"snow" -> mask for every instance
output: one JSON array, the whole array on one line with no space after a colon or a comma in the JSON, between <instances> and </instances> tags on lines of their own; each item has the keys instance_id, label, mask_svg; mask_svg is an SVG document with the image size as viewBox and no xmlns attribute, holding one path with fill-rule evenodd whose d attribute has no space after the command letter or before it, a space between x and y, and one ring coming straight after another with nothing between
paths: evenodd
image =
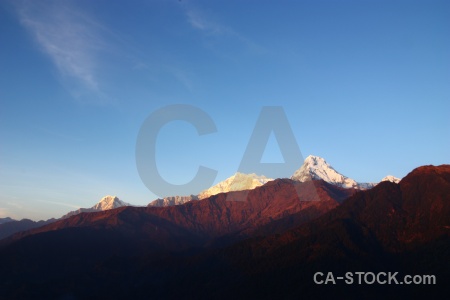
<instances>
[{"instance_id":1,"label":"snow","mask_svg":"<svg viewBox=\"0 0 450 300\"><path fill-rule=\"evenodd\" d=\"M214 195L225 192L234 191L249 190L261 186L270 181L275 180L264 176L259 176L253 173L251 174L246 174L238 172L232 176L208 189L201 192L198 196L199 199L203 199L208 197Z\"/></svg>"},{"instance_id":2,"label":"snow","mask_svg":"<svg viewBox=\"0 0 450 300\"><path fill-rule=\"evenodd\" d=\"M118 197L114 196L108 195L104 197L99 201L99 202L92 207L90 208L81 208L77 210L73 211L71 211L65 215L60 218L64 219L74 215L76 215L83 212L92 212L108 210L125 206L132 206L132 205L121 200Z\"/></svg>"},{"instance_id":3,"label":"snow","mask_svg":"<svg viewBox=\"0 0 450 300\"><path fill-rule=\"evenodd\" d=\"M183 196L173 196L162 198L157 199L150 202L148 206L159 207L171 206L176 205L181 205L188 202L198 200L204 199L217 194L225 192L234 191L249 190L261 186L270 181L275 180L264 176L259 176L253 173L251 174L246 174L238 172L234 174L234 175L203 191L197 195Z\"/></svg>"},{"instance_id":4,"label":"snow","mask_svg":"<svg viewBox=\"0 0 450 300\"><path fill-rule=\"evenodd\" d=\"M389 175L385 177L380 181L389 181L395 183L399 183L401 179L393 176L391 175Z\"/></svg>"},{"instance_id":5,"label":"snow","mask_svg":"<svg viewBox=\"0 0 450 300\"><path fill-rule=\"evenodd\" d=\"M238 172L232 176L203 191L197 195L183 196L173 196L154 200L148 206L165 206L180 205L190 201L204 199L216 194L233 191L250 190L263 185L268 182L275 179L259 176L255 174L246 174ZM373 187L378 183L360 183L338 172L322 158L318 156L309 155L305 160L303 165L291 176L292 180L303 182L313 180L323 180L334 185L345 188L353 188L361 190L365 190ZM393 176L389 175L382 179L382 181L388 180L396 183L401 180ZM110 199L105 198L100 202L110 203Z\"/></svg>"},{"instance_id":6,"label":"snow","mask_svg":"<svg viewBox=\"0 0 450 300\"><path fill-rule=\"evenodd\" d=\"M150 202L148 206L159 207L171 206L176 205L181 205L188 202L195 200L198 200L198 197L195 195L192 195L188 196L171 196L160 199L162 198L160 198Z\"/></svg>"},{"instance_id":7,"label":"snow","mask_svg":"<svg viewBox=\"0 0 450 300\"><path fill-rule=\"evenodd\" d=\"M339 186L345 188L354 188L363 190L371 188L377 184L371 183L359 183L352 179L348 177L343 175L337 171L329 164L323 158L316 156L310 155L305 159L304 163L291 177L292 180L303 182L311 180L323 180L331 184Z\"/></svg>"},{"instance_id":8,"label":"snow","mask_svg":"<svg viewBox=\"0 0 450 300\"><path fill-rule=\"evenodd\" d=\"M131 205L125 202L124 202L117 197L115 196L108 195L104 197L97 203L97 204L92 207L92 209L97 210L102 210L100 211L112 209L124 206L131 206Z\"/></svg>"},{"instance_id":9,"label":"snow","mask_svg":"<svg viewBox=\"0 0 450 300\"><path fill-rule=\"evenodd\" d=\"M329 164L323 158L316 156L310 155L305 159L304 163L291 177L292 180L303 182L311 180L323 180L331 184L339 186L345 188L354 188L364 190L374 187L378 183L360 183L338 172ZM391 175L385 177L380 181L390 181L396 183L400 182L400 179Z\"/></svg>"}]
</instances>

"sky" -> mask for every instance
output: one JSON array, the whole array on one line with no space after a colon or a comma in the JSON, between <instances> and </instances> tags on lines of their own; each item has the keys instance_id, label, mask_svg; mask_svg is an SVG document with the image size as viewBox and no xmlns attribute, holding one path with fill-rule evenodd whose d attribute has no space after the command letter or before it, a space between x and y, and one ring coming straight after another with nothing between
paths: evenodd
<instances>
[{"instance_id":1,"label":"sky","mask_svg":"<svg viewBox=\"0 0 450 300\"><path fill-rule=\"evenodd\" d=\"M283 109L303 158L311 154L323 157L339 172L360 182L377 182L388 174L403 178L417 166L449 164L450 158L450 1L371 1L367 0L321 1L137 1L64 1L4 1L0 2L0 217L27 218L35 220L57 217L80 207L91 207L104 196L110 194L135 205L145 205L160 196L149 190L141 179L136 164L136 145L140 128L151 114L170 105L182 104L200 109L213 119L217 131L201 136L192 124L181 120L171 122L161 128L156 139L156 162L159 173L168 183L179 184L190 182L201 165L217 171L216 183L234 174L238 169L263 107L277 106ZM284 162L276 137L271 136L263 156L264 162Z\"/></svg>"}]
</instances>

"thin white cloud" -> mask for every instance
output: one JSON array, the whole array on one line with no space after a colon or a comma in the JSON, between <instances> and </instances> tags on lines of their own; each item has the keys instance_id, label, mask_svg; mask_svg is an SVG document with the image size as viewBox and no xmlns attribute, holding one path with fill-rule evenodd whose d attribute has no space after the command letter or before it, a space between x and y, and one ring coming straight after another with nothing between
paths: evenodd
<instances>
[{"instance_id":1,"label":"thin white cloud","mask_svg":"<svg viewBox=\"0 0 450 300\"><path fill-rule=\"evenodd\" d=\"M192 76L193 75L177 67L171 66L169 66L165 68L169 74L170 74L188 90L192 92L194 88L193 82L191 78Z\"/></svg>"},{"instance_id":2,"label":"thin white cloud","mask_svg":"<svg viewBox=\"0 0 450 300\"><path fill-rule=\"evenodd\" d=\"M69 6L68 2L64 1L24 1L17 5L20 21L32 35L44 53L47 54L62 76L67 79L75 80L77 84L72 86L80 87L94 93L98 96L102 94L97 73L98 66L97 61L100 51L106 46L100 35L100 27L90 18L84 13L75 7ZM79 91L70 91L74 94L83 94Z\"/></svg>"},{"instance_id":3,"label":"thin white cloud","mask_svg":"<svg viewBox=\"0 0 450 300\"><path fill-rule=\"evenodd\" d=\"M36 201L47 203L59 205L68 207L76 209L78 209L81 207L78 205L76 205L68 203L56 201L44 200L38 200Z\"/></svg>"},{"instance_id":4,"label":"thin white cloud","mask_svg":"<svg viewBox=\"0 0 450 300\"><path fill-rule=\"evenodd\" d=\"M264 53L265 49L248 38L232 29L231 27L224 25L219 22L215 21L212 17L197 9L191 9L186 9L185 13L189 24L194 28L202 32L207 36L218 38L222 37L226 37L234 39L243 45L247 49L254 53Z\"/></svg>"},{"instance_id":5,"label":"thin white cloud","mask_svg":"<svg viewBox=\"0 0 450 300\"><path fill-rule=\"evenodd\" d=\"M231 29L211 20L211 19L206 17L205 14L197 10L190 9L186 11L186 16L187 14L188 21L191 25L191 26L208 34L215 35L220 35L229 34L233 35L235 34Z\"/></svg>"}]
</instances>

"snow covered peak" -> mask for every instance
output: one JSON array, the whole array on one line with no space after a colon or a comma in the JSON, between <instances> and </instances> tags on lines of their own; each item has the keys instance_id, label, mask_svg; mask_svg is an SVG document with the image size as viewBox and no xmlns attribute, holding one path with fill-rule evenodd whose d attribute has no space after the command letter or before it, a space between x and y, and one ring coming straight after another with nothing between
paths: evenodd
<instances>
[{"instance_id":1,"label":"snow covered peak","mask_svg":"<svg viewBox=\"0 0 450 300\"><path fill-rule=\"evenodd\" d=\"M181 205L188 202L196 200L199 198L195 195L191 195L189 196L171 196L163 198L159 198L151 202L146 206L151 207L164 207L168 206Z\"/></svg>"},{"instance_id":2,"label":"snow covered peak","mask_svg":"<svg viewBox=\"0 0 450 300\"><path fill-rule=\"evenodd\" d=\"M304 161L304 164L307 164L321 166L329 166L329 165L325 160L324 158L318 156L310 155L309 156L308 155Z\"/></svg>"},{"instance_id":3,"label":"snow covered peak","mask_svg":"<svg viewBox=\"0 0 450 300\"><path fill-rule=\"evenodd\" d=\"M346 188L368 189L375 185L371 183L359 183L354 180L343 175L338 172L322 158L317 156L309 155L305 160L303 165L292 175L291 179L302 182L313 180L323 180L331 184Z\"/></svg>"},{"instance_id":4,"label":"snow covered peak","mask_svg":"<svg viewBox=\"0 0 450 300\"><path fill-rule=\"evenodd\" d=\"M203 191L197 195L183 196L172 196L154 200L148 204L148 207L161 207L177 205L181 205L188 202L197 200L201 200L220 193L234 191L249 190L261 186L270 181L275 180L264 176L259 176L253 173L251 174L246 174L238 172L221 182Z\"/></svg>"},{"instance_id":5,"label":"snow covered peak","mask_svg":"<svg viewBox=\"0 0 450 300\"><path fill-rule=\"evenodd\" d=\"M225 192L246 190L253 189L266 183L273 180L264 176L259 176L253 173L251 174L246 174L238 172L232 176L208 189L201 192L198 196L199 199L203 199L208 197L214 195Z\"/></svg>"},{"instance_id":6,"label":"snow covered peak","mask_svg":"<svg viewBox=\"0 0 450 300\"><path fill-rule=\"evenodd\" d=\"M125 206L132 206L132 205L121 200L118 197L114 196L108 195L104 197L103 197L99 202L90 208L80 208L77 210L72 211L61 217L61 219L64 219L74 215L85 212L92 212L103 211L117 208Z\"/></svg>"},{"instance_id":7,"label":"snow covered peak","mask_svg":"<svg viewBox=\"0 0 450 300\"><path fill-rule=\"evenodd\" d=\"M108 195L104 197L97 203L97 204L92 207L92 209L97 210L102 210L100 211L112 209L124 206L129 206L131 205L125 202L124 202L117 197L115 196Z\"/></svg>"},{"instance_id":8,"label":"snow covered peak","mask_svg":"<svg viewBox=\"0 0 450 300\"><path fill-rule=\"evenodd\" d=\"M395 183L399 183L401 179L393 176L391 175L389 175L385 177L380 181L389 181Z\"/></svg>"}]
</instances>

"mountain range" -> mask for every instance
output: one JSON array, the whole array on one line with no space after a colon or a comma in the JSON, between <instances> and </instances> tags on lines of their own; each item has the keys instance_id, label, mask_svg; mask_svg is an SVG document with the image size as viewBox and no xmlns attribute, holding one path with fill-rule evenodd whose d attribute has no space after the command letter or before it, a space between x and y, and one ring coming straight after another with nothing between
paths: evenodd
<instances>
[{"instance_id":1,"label":"mountain range","mask_svg":"<svg viewBox=\"0 0 450 300\"><path fill-rule=\"evenodd\" d=\"M153 206L160 207L176 205L180 205L191 201L204 199L216 194L233 191L251 190L268 182L274 180L263 176L259 176L255 174L246 174L238 172L232 176L205 190L201 192L197 195L183 196L171 196L163 198L159 198L153 201L148 204L149 207Z\"/></svg>"},{"instance_id":2,"label":"mountain range","mask_svg":"<svg viewBox=\"0 0 450 300\"><path fill-rule=\"evenodd\" d=\"M10 299L37 298L69 298L74 299L97 298L119 299L126 298L179 299L280 298L312 298L387 299L422 298L445 299L449 292L450 268L450 165L418 167L397 183L386 180L370 189L343 188L320 179L299 181L290 179L275 179L249 191L235 191L213 195L205 199L167 207L136 207L126 206L109 210L79 214L24 232L18 233L0 242L0 287L3 297ZM398 272L400 281L403 275L435 275L437 280L435 285L416 285L344 284L316 285L312 278L318 271L342 276L347 272Z\"/></svg>"},{"instance_id":3,"label":"mountain range","mask_svg":"<svg viewBox=\"0 0 450 300\"><path fill-rule=\"evenodd\" d=\"M206 190L202 191L198 195L180 196L170 196L154 200L147 205L150 207L163 207L177 205L181 205L191 201L204 199L217 194L235 191L250 190L263 185L274 180L263 175L259 176L255 174L244 174L239 172ZM363 189L371 188L377 184L373 183L360 183L339 173L321 157L309 155L305 160L303 164L291 177L292 180L302 182L313 180L322 180L333 185L344 188ZM42 226L58 220L54 218L44 221L40 221L36 222L31 220L25 219L19 221L6 218L0 223L0 239L4 238L18 232ZM107 210L132 205L117 198L119 197L107 195L101 199L98 203L89 208L82 208L70 212L60 217L63 219L82 213L88 213ZM390 175L382 179L382 181L387 180L398 183L400 179ZM6 223L6 221L14 221L5 226L2 222Z\"/></svg>"},{"instance_id":4,"label":"mountain range","mask_svg":"<svg viewBox=\"0 0 450 300\"><path fill-rule=\"evenodd\" d=\"M31 229L40 227L44 225L49 224L55 221L57 219L51 218L53 219L46 220L34 221L29 219L15 220L10 218L6 218L7 222L0 223L0 240L19 232L29 230Z\"/></svg>"},{"instance_id":5,"label":"mountain range","mask_svg":"<svg viewBox=\"0 0 450 300\"><path fill-rule=\"evenodd\" d=\"M172 196L157 199L149 203L148 206L155 206L160 207L176 205L180 205L191 201L204 199L213 195L234 191L250 190L263 185L274 180L263 175L247 174L237 172L232 176L201 192L197 195L183 196ZM351 188L363 190L374 187L377 183L359 183L352 179L343 175L337 171L321 157L310 155L305 159L303 164L291 177L292 180L303 182L313 180L323 180L331 184L344 188ZM389 174L380 181L391 181L397 183L401 180Z\"/></svg>"},{"instance_id":6,"label":"mountain range","mask_svg":"<svg viewBox=\"0 0 450 300\"><path fill-rule=\"evenodd\" d=\"M9 223L7 222L15 221L15 220L9 217L4 217L6 218L0 218L0 224Z\"/></svg>"},{"instance_id":7,"label":"mountain range","mask_svg":"<svg viewBox=\"0 0 450 300\"><path fill-rule=\"evenodd\" d=\"M2 218L0 221L0 240L5 238L18 232L24 231L43 226L54 222L59 219L53 218L47 220L33 221L29 219L16 220L9 218ZM84 213L89 213L93 212L106 210L113 209L124 206L130 206L131 204L125 202L114 196L109 195L104 197L96 204L90 208L81 208L77 210L69 212L60 218L61 219L68 218L77 214Z\"/></svg>"},{"instance_id":8,"label":"mountain range","mask_svg":"<svg viewBox=\"0 0 450 300\"><path fill-rule=\"evenodd\" d=\"M270 181L272 181L275 179L265 177L264 175L260 176L253 173L251 174L246 174L238 172L232 176L208 189L201 192L198 196L199 199L204 199L216 194L229 192L234 191L250 190L263 185Z\"/></svg>"}]
</instances>

